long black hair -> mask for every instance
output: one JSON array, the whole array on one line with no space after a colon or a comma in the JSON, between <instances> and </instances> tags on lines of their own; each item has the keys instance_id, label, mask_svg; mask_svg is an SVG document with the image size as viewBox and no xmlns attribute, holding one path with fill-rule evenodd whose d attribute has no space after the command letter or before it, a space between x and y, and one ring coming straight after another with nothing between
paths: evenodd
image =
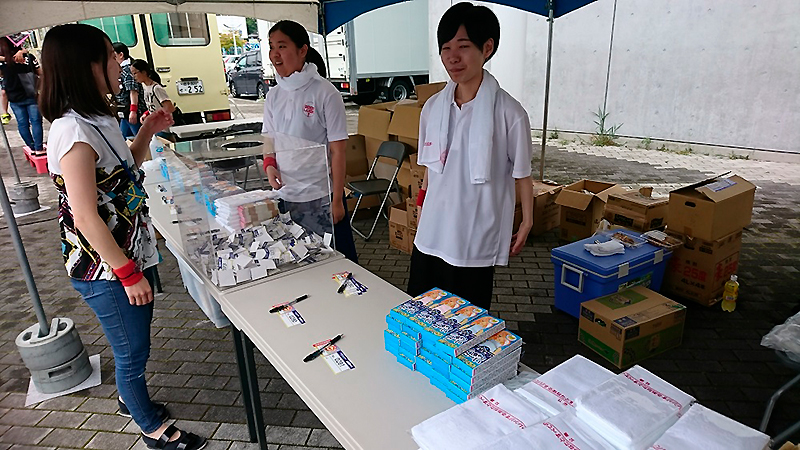
<instances>
[{"instance_id":1,"label":"long black hair","mask_svg":"<svg viewBox=\"0 0 800 450\"><path fill-rule=\"evenodd\" d=\"M160 76L148 62L144 60L140 59L135 59L131 64L131 66L140 72L144 72L149 78L158 84L163 86L161 80Z\"/></svg>"},{"instance_id":2,"label":"long black hair","mask_svg":"<svg viewBox=\"0 0 800 450\"><path fill-rule=\"evenodd\" d=\"M113 93L112 84L108 77L106 70L109 60L110 39L102 30L86 24L65 24L54 27L47 32L42 47L42 77L39 104L42 115L51 122L61 117L71 109L83 117L95 115L114 117L110 101L98 88L92 68L92 64L97 63L102 67L108 92Z\"/></svg>"},{"instance_id":3,"label":"long black hair","mask_svg":"<svg viewBox=\"0 0 800 450\"><path fill-rule=\"evenodd\" d=\"M21 50L21 46L14 45L8 37L0 37L0 53L5 59L5 64L13 67L16 63L14 59L14 55Z\"/></svg>"},{"instance_id":4,"label":"long black hair","mask_svg":"<svg viewBox=\"0 0 800 450\"><path fill-rule=\"evenodd\" d=\"M302 25L296 22L288 20L281 20L271 27L269 31L269 36L275 32L279 31L288 36L291 40L298 48L302 48L304 45L308 48L306 56L306 62L315 64L320 75L324 78L327 76L326 66L322 57L318 51L311 47L308 33Z\"/></svg>"}]
</instances>

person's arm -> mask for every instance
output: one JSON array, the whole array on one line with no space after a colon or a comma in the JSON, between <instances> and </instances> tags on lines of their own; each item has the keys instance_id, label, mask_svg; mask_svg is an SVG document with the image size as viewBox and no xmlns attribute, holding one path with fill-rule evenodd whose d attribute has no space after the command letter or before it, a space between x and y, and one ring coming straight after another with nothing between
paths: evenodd
<instances>
[{"instance_id":1,"label":"person's arm","mask_svg":"<svg viewBox=\"0 0 800 450\"><path fill-rule=\"evenodd\" d=\"M175 106L173 102L169 99L162 101L160 104L163 109L167 112L171 114L175 111Z\"/></svg>"},{"instance_id":2,"label":"person's arm","mask_svg":"<svg viewBox=\"0 0 800 450\"><path fill-rule=\"evenodd\" d=\"M146 157L149 153L149 143L154 134L165 129L174 124L171 114L161 109L149 115L147 121L145 121L130 146L131 152L135 160L137 167L141 166Z\"/></svg>"},{"instance_id":3,"label":"person's arm","mask_svg":"<svg viewBox=\"0 0 800 450\"><path fill-rule=\"evenodd\" d=\"M332 194L333 194L332 203L333 220L335 224L343 219L345 215L343 203L343 197L346 172L346 150L347 140L340 140L329 143L331 154Z\"/></svg>"},{"instance_id":4,"label":"person's arm","mask_svg":"<svg viewBox=\"0 0 800 450\"><path fill-rule=\"evenodd\" d=\"M164 109L170 114L175 111L175 104L171 100L168 95L164 87L160 85L156 85L154 88L154 94L160 106Z\"/></svg>"},{"instance_id":5,"label":"person's arm","mask_svg":"<svg viewBox=\"0 0 800 450\"><path fill-rule=\"evenodd\" d=\"M78 141L60 160L61 167L71 210L73 215L75 226L104 261L108 263L114 270L122 268L129 264L129 260L114 239L107 225L98 214L97 205L97 189L95 171L95 159L97 155L90 145ZM149 303L153 300L152 290L148 282L144 277L139 282L124 288L132 305L143 305Z\"/></svg>"},{"instance_id":6,"label":"person's arm","mask_svg":"<svg viewBox=\"0 0 800 450\"><path fill-rule=\"evenodd\" d=\"M139 123L138 118L138 106L139 92L135 89L131 89L129 92L131 103L128 120L131 124L135 124Z\"/></svg>"},{"instance_id":7,"label":"person's arm","mask_svg":"<svg viewBox=\"0 0 800 450\"><path fill-rule=\"evenodd\" d=\"M513 257L519 254L526 242L529 233L533 225L533 193L532 180L530 176L516 180L520 187L520 194L523 219L518 230L512 237L512 243L510 253Z\"/></svg>"}]
</instances>

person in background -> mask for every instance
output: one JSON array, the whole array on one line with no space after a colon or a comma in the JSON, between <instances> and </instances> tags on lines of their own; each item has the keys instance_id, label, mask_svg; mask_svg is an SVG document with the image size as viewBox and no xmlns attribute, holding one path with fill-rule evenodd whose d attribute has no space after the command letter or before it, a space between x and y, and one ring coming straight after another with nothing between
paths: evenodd
<instances>
[{"instance_id":1,"label":"person in background","mask_svg":"<svg viewBox=\"0 0 800 450\"><path fill-rule=\"evenodd\" d=\"M146 110L140 119L143 124L146 119L147 115L154 113L157 109L162 108L172 114L175 110L175 105L169 97L164 87L161 83L161 78L148 62L140 59L136 59L131 63L130 70L134 79L143 86L143 94Z\"/></svg>"},{"instance_id":2,"label":"person in background","mask_svg":"<svg viewBox=\"0 0 800 450\"><path fill-rule=\"evenodd\" d=\"M286 207L294 220L309 229L315 230L315 224L327 220L321 216L333 216L335 248L353 262L357 262L357 255L344 197L344 186L346 171L346 143L348 138L344 104L340 93L325 77L325 66L321 55L311 47L308 33L301 24L283 19L269 30L269 57L275 68L277 86L269 90L265 99L263 127L262 131L266 133L277 132L326 145L328 149L332 195L329 212L326 208L328 199L310 201L303 199L296 201L284 197ZM281 176L281 154L276 158L265 157L264 166L270 185L275 189L286 189ZM290 168L288 162L283 170Z\"/></svg>"},{"instance_id":3,"label":"person in background","mask_svg":"<svg viewBox=\"0 0 800 450\"><path fill-rule=\"evenodd\" d=\"M6 92L5 91L5 84L4 79L1 75L3 71L4 61L0 61L0 120L4 125L10 123L12 117L8 112L9 104Z\"/></svg>"},{"instance_id":4,"label":"person in background","mask_svg":"<svg viewBox=\"0 0 800 450\"><path fill-rule=\"evenodd\" d=\"M0 38L0 53L3 57L2 71L6 94L17 121L18 130L21 137L34 156L44 156L43 127L42 118L37 105L37 99L38 77L42 75L39 64L34 55L23 51L20 46L21 40L13 40L11 36Z\"/></svg>"},{"instance_id":5,"label":"person in background","mask_svg":"<svg viewBox=\"0 0 800 450\"><path fill-rule=\"evenodd\" d=\"M162 109L152 113L129 147L124 140L108 97L119 92L118 80L121 69L109 38L100 29L84 24L67 24L54 27L47 32L42 49L43 76L40 100L43 113L51 123L48 150L48 166L59 196L59 223L63 258L71 283L95 313L113 350L118 400L119 414L133 419L142 431L142 439L148 448L171 450L198 450L206 446L206 439L178 429L168 423L170 414L165 405L153 402L148 393L145 371L150 352L150 327L153 316L153 271L158 261L155 233L149 216L143 184L144 172L138 169L149 150L148 143L154 134L172 124L171 115Z\"/></svg>"},{"instance_id":6,"label":"person in background","mask_svg":"<svg viewBox=\"0 0 800 450\"><path fill-rule=\"evenodd\" d=\"M146 110L142 94L142 85L134 80L130 68L131 60L128 47L124 43L117 42L113 44L115 54L115 58L121 67L121 72L119 80L121 87L120 92L116 95L117 103L117 112L119 121L119 125L123 135L126 139L135 137L141 124L140 121L141 116Z\"/></svg>"},{"instance_id":7,"label":"person in background","mask_svg":"<svg viewBox=\"0 0 800 450\"><path fill-rule=\"evenodd\" d=\"M529 118L521 104L500 87L497 81L483 66L497 51L500 35L500 22L490 9L464 2L448 8L438 24L437 37L441 60L450 78L445 88L427 101L421 111L418 163L426 167L423 188L418 196L419 223L411 259L408 294L416 296L434 287L444 289L488 310L492 299L494 266L508 264L509 255L517 255L524 245L533 222L533 197L530 177L532 152ZM522 205L523 219L518 231L512 235L515 200L515 182L519 182Z\"/></svg>"}]
</instances>

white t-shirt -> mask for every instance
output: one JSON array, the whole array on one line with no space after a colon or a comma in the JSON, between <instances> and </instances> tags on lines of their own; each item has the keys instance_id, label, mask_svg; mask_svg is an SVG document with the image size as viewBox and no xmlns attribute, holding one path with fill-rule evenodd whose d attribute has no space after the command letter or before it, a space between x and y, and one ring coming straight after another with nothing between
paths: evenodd
<instances>
[{"instance_id":1,"label":"white t-shirt","mask_svg":"<svg viewBox=\"0 0 800 450\"><path fill-rule=\"evenodd\" d=\"M276 141L276 159L284 185L279 191L282 199L292 202L308 202L327 196L332 186L330 175L330 150L327 143L348 139L345 110L341 95L335 87L324 78L315 77L304 86L295 90L285 89L279 85L270 89L265 99L264 115L262 132L269 133L275 132L326 145L327 161L314 154L300 154L303 152L285 151Z\"/></svg>"},{"instance_id":2,"label":"white t-shirt","mask_svg":"<svg viewBox=\"0 0 800 450\"><path fill-rule=\"evenodd\" d=\"M491 181L481 184L472 184L469 166L469 126L474 102L464 103L460 109L453 99L450 109L447 162L441 174L428 170L428 187L414 244L423 253L441 258L451 265L461 267L483 267L508 264L511 241L515 200L514 180L531 176L532 145L529 118L522 105L501 88L495 101ZM419 143L428 141L425 136L431 108L440 92L426 102L421 114Z\"/></svg>"},{"instance_id":3,"label":"white t-shirt","mask_svg":"<svg viewBox=\"0 0 800 450\"><path fill-rule=\"evenodd\" d=\"M63 257L69 277L90 281L95 280L115 280L111 266L99 256L75 225L60 166L60 160L79 142L89 144L98 156L96 167L98 214L107 225L115 240L127 257L133 259L140 270L156 265L159 260L154 232L145 201L147 197L141 186L144 174L135 168L135 160L121 133L116 119L110 116L85 118L71 111L51 123L48 141L48 167L59 194L59 223L61 231ZM129 171L125 170L119 159L126 161ZM103 138L92 125L96 125L108 143ZM111 151L110 144L120 159ZM131 181L131 175L136 179L135 183Z\"/></svg>"},{"instance_id":4,"label":"white t-shirt","mask_svg":"<svg viewBox=\"0 0 800 450\"><path fill-rule=\"evenodd\" d=\"M142 84L145 103L149 113L153 113L162 106L162 102L170 99L164 87L157 83L154 83L149 86L145 84Z\"/></svg>"}]
</instances>

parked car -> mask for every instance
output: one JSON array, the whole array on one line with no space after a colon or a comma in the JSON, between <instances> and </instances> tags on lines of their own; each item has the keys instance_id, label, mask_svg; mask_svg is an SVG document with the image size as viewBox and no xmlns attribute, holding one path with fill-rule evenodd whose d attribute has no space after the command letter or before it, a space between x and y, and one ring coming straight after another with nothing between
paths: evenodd
<instances>
[{"instance_id":1,"label":"parked car","mask_svg":"<svg viewBox=\"0 0 800 450\"><path fill-rule=\"evenodd\" d=\"M254 96L258 98L264 98L269 87L269 83L266 80L262 63L262 56L260 50L253 50L245 53L237 60L234 66L229 73L229 86L230 92L234 97L247 96Z\"/></svg>"},{"instance_id":2,"label":"parked car","mask_svg":"<svg viewBox=\"0 0 800 450\"><path fill-rule=\"evenodd\" d=\"M242 55L223 55L222 58L224 70L225 71L226 81L229 81L229 74L235 65L238 58Z\"/></svg>"}]
</instances>

